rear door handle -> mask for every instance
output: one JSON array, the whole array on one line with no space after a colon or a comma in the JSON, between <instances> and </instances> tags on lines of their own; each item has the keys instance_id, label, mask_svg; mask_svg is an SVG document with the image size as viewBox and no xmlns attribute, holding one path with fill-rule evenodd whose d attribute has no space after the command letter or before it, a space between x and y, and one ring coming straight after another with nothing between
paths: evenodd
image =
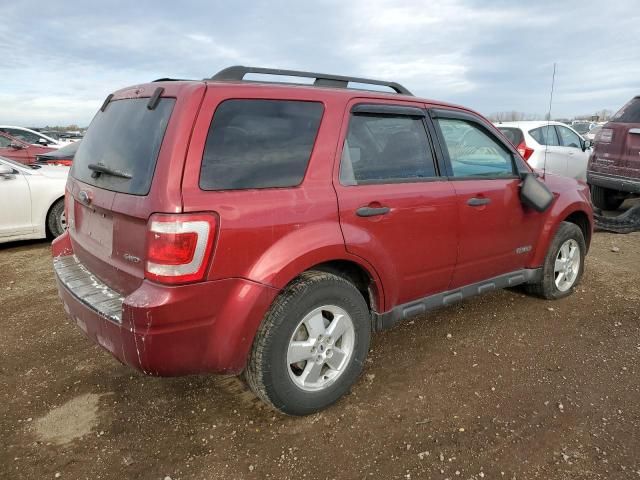
<instances>
[{"instance_id":1,"label":"rear door handle","mask_svg":"<svg viewBox=\"0 0 640 480\"><path fill-rule=\"evenodd\" d=\"M488 204L491 203L491 199L487 198L473 197L474 198L470 198L467 202L467 205L475 207L479 206L483 206Z\"/></svg>"},{"instance_id":2,"label":"rear door handle","mask_svg":"<svg viewBox=\"0 0 640 480\"><path fill-rule=\"evenodd\" d=\"M390 207L372 207L364 206L366 207L361 207L356 210L356 215L360 217L370 217L375 216L384 215L390 212Z\"/></svg>"}]
</instances>

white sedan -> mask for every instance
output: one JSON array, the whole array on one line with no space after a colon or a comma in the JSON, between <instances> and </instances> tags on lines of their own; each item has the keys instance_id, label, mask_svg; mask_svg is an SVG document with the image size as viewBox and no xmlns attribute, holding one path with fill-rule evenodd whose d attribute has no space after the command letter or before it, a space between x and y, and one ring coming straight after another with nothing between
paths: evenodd
<instances>
[{"instance_id":1,"label":"white sedan","mask_svg":"<svg viewBox=\"0 0 640 480\"><path fill-rule=\"evenodd\" d=\"M575 178L586 182L586 172L588 160L591 153L591 142L582 138L575 130L560 122L550 121L521 121L517 122L501 122L494 125L511 141L518 151L531 166L558 175Z\"/></svg>"},{"instance_id":2,"label":"white sedan","mask_svg":"<svg viewBox=\"0 0 640 480\"><path fill-rule=\"evenodd\" d=\"M33 239L49 237L56 237L63 233L66 226L64 211L64 195L67 178L70 167L63 166L35 165L24 165L0 156L0 243L18 240Z\"/></svg>"}]
</instances>

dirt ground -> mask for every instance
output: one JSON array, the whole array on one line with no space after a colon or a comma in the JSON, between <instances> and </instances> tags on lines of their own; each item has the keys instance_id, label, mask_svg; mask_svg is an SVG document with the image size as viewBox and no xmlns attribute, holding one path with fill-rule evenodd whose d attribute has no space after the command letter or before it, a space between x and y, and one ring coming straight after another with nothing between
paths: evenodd
<instances>
[{"instance_id":1,"label":"dirt ground","mask_svg":"<svg viewBox=\"0 0 640 480\"><path fill-rule=\"evenodd\" d=\"M276 479L609 479L640 478L640 233L625 235L598 233L594 239L582 285L572 297L556 302L543 301L515 291L502 291L460 303L374 336L367 368L352 392L327 411L304 418L285 417L261 405L235 378L197 377L166 379L146 377L121 365L106 352L88 342L77 327L68 323L55 289L47 242L0 245L0 478L5 479Z\"/></svg>"}]
</instances>

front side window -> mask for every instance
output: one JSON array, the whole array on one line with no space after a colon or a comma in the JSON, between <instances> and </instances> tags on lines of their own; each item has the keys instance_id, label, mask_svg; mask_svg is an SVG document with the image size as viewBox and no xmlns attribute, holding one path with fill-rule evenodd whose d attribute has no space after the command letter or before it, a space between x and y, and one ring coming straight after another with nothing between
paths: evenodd
<instances>
[{"instance_id":1,"label":"front side window","mask_svg":"<svg viewBox=\"0 0 640 480\"><path fill-rule=\"evenodd\" d=\"M430 144L422 119L418 117L377 114L354 114L350 119L348 135L344 144L340 170L340 183L346 185L414 182L437 176Z\"/></svg>"},{"instance_id":2,"label":"front side window","mask_svg":"<svg viewBox=\"0 0 640 480\"><path fill-rule=\"evenodd\" d=\"M5 131L16 138L30 144L38 144L38 142L42 137L30 132L18 129L6 129Z\"/></svg>"},{"instance_id":3,"label":"front side window","mask_svg":"<svg viewBox=\"0 0 640 480\"><path fill-rule=\"evenodd\" d=\"M514 175L513 162L513 156L505 147L480 127L474 123L463 120L440 118L437 122L441 130L448 153L454 177L509 177Z\"/></svg>"},{"instance_id":4,"label":"front side window","mask_svg":"<svg viewBox=\"0 0 640 480\"><path fill-rule=\"evenodd\" d=\"M548 125L531 130L529 133L540 145L553 146L560 146L559 140L554 125Z\"/></svg>"},{"instance_id":5,"label":"front side window","mask_svg":"<svg viewBox=\"0 0 640 480\"><path fill-rule=\"evenodd\" d=\"M317 102L274 100L237 99L224 101L216 110L207 137L200 173L200 187L204 190L222 190L287 187L300 185L305 174L320 124L324 106Z\"/></svg>"},{"instance_id":6,"label":"front side window","mask_svg":"<svg viewBox=\"0 0 640 480\"><path fill-rule=\"evenodd\" d=\"M581 141L578 135L568 128L561 126L556 126L559 132L562 145L566 147L581 148Z\"/></svg>"}]
</instances>

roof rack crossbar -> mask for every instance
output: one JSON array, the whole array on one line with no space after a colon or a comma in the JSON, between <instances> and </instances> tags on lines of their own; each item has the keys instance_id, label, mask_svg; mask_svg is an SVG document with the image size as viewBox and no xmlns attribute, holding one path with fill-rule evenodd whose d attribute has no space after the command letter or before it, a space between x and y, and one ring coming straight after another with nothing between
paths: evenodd
<instances>
[{"instance_id":1,"label":"roof rack crossbar","mask_svg":"<svg viewBox=\"0 0 640 480\"><path fill-rule=\"evenodd\" d=\"M309 78L315 79L314 85L319 86L339 88L347 88L349 82L370 85L374 85L387 87L399 94L413 95L408 89L399 83L365 78L343 76L311 72L257 67L235 66L231 66L220 71L210 78L211 80L222 81L242 81L246 75L250 73L283 76Z\"/></svg>"}]
</instances>

